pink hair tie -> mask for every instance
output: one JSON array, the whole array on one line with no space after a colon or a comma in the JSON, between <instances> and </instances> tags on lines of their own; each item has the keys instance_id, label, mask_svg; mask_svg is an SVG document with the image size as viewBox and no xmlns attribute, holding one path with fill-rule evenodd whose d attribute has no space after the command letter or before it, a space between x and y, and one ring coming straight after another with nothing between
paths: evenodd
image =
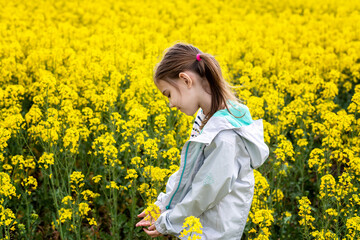
<instances>
[{"instance_id":1,"label":"pink hair tie","mask_svg":"<svg viewBox=\"0 0 360 240\"><path fill-rule=\"evenodd\" d=\"M196 55L197 62L198 61L200 61L201 60L200 55L200 53Z\"/></svg>"}]
</instances>

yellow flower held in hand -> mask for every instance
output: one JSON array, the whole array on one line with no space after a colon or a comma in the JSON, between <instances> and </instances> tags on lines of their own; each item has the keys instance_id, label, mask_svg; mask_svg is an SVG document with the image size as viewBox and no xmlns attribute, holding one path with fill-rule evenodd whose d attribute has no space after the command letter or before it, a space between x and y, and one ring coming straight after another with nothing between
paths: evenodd
<instances>
[{"instance_id":1,"label":"yellow flower held in hand","mask_svg":"<svg viewBox=\"0 0 360 240\"><path fill-rule=\"evenodd\" d=\"M160 215L161 212L159 208L156 204L151 204L145 209L146 217L143 219L151 222L152 222L156 221Z\"/></svg>"}]
</instances>

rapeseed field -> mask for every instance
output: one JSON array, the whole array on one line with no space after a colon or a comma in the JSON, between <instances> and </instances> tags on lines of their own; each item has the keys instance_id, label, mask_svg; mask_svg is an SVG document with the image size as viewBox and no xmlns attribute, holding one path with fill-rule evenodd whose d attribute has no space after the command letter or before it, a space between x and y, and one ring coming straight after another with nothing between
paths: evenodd
<instances>
[{"instance_id":1,"label":"rapeseed field","mask_svg":"<svg viewBox=\"0 0 360 240\"><path fill-rule=\"evenodd\" d=\"M152 80L154 67L160 60L164 50L179 41L193 44L204 52L213 54L220 63L225 79L235 87L238 97L244 100L254 119L263 119L265 139L271 153L265 164L255 172L255 195L242 239L360 239L360 195L360 2L355 0L343 1L327 0L246 0L240 1L218 0L161 1L85 0L69 1L61 0L0 1L0 239L151 239L139 228L135 228L138 214L146 208L150 209L158 194L164 190L168 177L179 168L180 149L189 137L194 119L168 106L168 101L158 90Z\"/></svg>"}]
</instances>

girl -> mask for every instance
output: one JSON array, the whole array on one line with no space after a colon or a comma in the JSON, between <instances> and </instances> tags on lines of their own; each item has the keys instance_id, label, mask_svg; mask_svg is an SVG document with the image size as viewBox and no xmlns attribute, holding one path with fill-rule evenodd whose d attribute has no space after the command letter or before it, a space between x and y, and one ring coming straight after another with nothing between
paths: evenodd
<instances>
[{"instance_id":1,"label":"girl","mask_svg":"<svg viewBox=\"0 0 360 240\"><path fill-rule=\"evenodd\" d=\"M254 188L254 177L253 170L262 165L269 155L269 147L264 143L262 119L252 120L249 109L237 100L230 86L223 78L219 64L214 57L189 44L178 43L168 49L155 71L154 82L159 90L169 99L170 107L174 107L186 114L192 116L198 111L190 138L184 145L181 152L181 160L179 170L169 177L166 187L166 193L160 193L155 203L161 210L161 216L153 223L143 220L137 223L136 226L151 226L143 229L149 236L172 235L179 237L185 217L193 216L199 218L203 227L202 239L241 239L253 198ZM138 217L146 217L143 211Z\"/></svg>"}]
</instances>

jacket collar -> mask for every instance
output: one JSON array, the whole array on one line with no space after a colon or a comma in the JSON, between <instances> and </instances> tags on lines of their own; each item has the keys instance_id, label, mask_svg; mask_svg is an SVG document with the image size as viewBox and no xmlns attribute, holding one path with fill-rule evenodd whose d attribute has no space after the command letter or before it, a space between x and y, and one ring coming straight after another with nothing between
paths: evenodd
<instances>
[{"instance_id":1,"label":"jacket collar","mask_svg":"<svg viewBox=\"0 0 360 240\"><path fill-rule=\"evenodd\" d=\"M231 112L231 114L227 109L223 109L218 111L211 117L203 128L198 136L191 139L189 141L200 142L209 145L218 133L222 131L231 129L235 130L243 127L251 125L254 121L251 117L248 107L245 105L240 103L237 105L234 104L232 100L227 101L233 104L232 105L228 104L228 107ZM202 109L200 109L197 114L202 113ZM235 118L239 116L241 118ZM235 115L236 117L232 116Z\"/></svg>"},{"instance_id":2,"label":"jacket collar","mask_svg":"<svg viewBox=\"0 0 360 240\"><path fill-rule=\"evenodd\" d=\"M264 138L263 119L259 119L255 120L252 119L248 108L246 105L241 104L235 108L229 105L229 109L233 115L238 116L244 116L240 118L236 118L230 114L230 113L227 109L223 109L216 112L208 121L198 136L194 137L187 141L197 142L202 143L208 146L221 131L229 130L233 130L237 134L244 140L245 146L248 151L251 158L251 164L253 168L257 168L263 164L267 158L269 154L269 150L268 146L264 143ZM198 111L202 111L201 109Z\"/></svg>"}]
</instances>

